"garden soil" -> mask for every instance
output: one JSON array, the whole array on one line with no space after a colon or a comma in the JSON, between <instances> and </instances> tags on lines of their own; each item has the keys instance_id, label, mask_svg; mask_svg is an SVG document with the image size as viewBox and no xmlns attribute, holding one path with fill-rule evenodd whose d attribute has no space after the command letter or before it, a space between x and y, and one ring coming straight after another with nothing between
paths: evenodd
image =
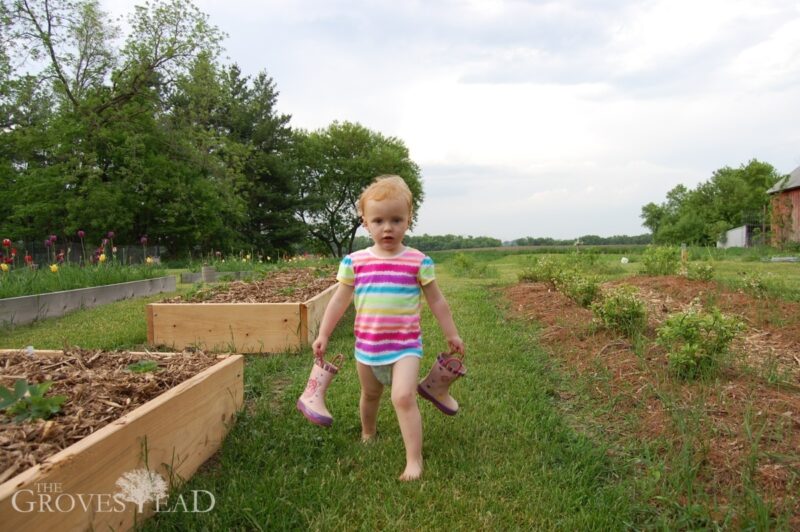
<instances>
[{"instance_id":1,"label":"garden soil","mask_svg":"<svg viewBox=\"0 0 800 532\"><path fill-rule=\"evenodd\" d=\"M724 510L731 498L746 498L744 477L778 512L791 514L790 528L800 529L800 319L799 303L758 298L744 292L725 289L714 282L692 281L680 276L658 277L636 276L604 284L602 291L624 284L636 287L648 310L648 329L644 346L637 355L629 339L599 327L590 310L584 309L546 283L520 283L505 290L511 314L539 325L539 342L567 371L580 378L593 402L606 406L607 419L597 420L605 434L614 434L619 448L624 448L625 438L675 442L690 440L699 468L698 479L704 491ZM687 309L690 304L719 308L725 314L738 316L748 327L732 344L732 355L716 379L697 382L679 380L670 374L664 350L654 344L657 327L672 313ZM569 391L558 392L565 401L574 400Z\"/></svg>"},{"instance_id":2,"label":"garden soil","mask_svg":"<svg viewBox=\"0 0 800 532\"><path fill-rule=\"evenodd\" d=\"M179 353L137 353L76 349L60 354L30 354L24 350L0 356L0 385L13 389L16 379L25 378L29 383L54 382L45 397L60 395L67 396L60 412L48 420L38 420L16 423L10 417L0 414L0 483L55 454L216 363L219 356L196 351ZM130 370L127 366L147 359L158 363L158 370L139 374Z\"/></svg>"},{"instance_id":3,"label":"garden soil","mask_svg":"<svg viewBox=\"0 0 800 532\"><path fill-rule=\"evenodd\" d=\"M164 303L278 303L307 301L336 283L336 267L316 267L312 268L277 270L268 272L264 279L249 282L239 281L202 288L184 297L179 297L164 299Z\"/></svg>"}]
</instances>

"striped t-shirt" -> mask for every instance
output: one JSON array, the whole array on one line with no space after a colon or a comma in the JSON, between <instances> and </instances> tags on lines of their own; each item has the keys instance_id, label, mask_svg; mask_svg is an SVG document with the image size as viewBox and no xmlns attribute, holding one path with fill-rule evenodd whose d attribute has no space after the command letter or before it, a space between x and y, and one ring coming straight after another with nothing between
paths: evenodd
<instances>
[{"instance_id":1,"label":"striped t-shirt","mask_svg":"<svg viewBox=\"0 0 800 532\"><path fill-rule=\"evenodd\" d=\"M354 329L355 335L355 356L358 361L367 365L391 364L405 356L422 356L422 341L420 325L420 287L434 280L434 265L432 260L418 250L406 247L400 254L387 258L378 257L368 249L357 251L345 257L340 264L337 279L341 283L354 286L354 303L356 314Z\"/></svg>"}]
</instances>

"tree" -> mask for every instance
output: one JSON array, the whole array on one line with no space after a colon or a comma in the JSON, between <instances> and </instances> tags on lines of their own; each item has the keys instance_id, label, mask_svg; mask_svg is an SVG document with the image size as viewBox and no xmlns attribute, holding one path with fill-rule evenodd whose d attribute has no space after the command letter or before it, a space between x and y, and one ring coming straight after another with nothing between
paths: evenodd
<instances>
[{"instance_id":1,"label":"tree","mask_svg":"<svg viewBox=\"0 0 800 532\"><path fill-rule=\"evenodd\" d=\"M766 192L780 177L771 165L754 159L736 169L727 166L715 171L710 179L691 190L680 184L668 192L666 201L659 205L651 202L643 207L641 216L645 226L652 230L656 243L689 243L705 245L713 244L729 229L745 224L756 225L766 223L769 200Z\"/></svg>"},{"instance_id":2,"label":"tree","mask_svg":"<svg viewBox=\"0 0 800 532\"><path fill-rule=\"evenodd\" d=\"M419 167L410 159L408 150L401 140L393 137L386 137L359 124L347 122L334 122L327 128L309 133L302 131L297 132L294 143L294 153L301 202L296 213L297 218L303 222L311 235L326 251L338 257L352 251L355 234L361 222L357 209L357 203L360 192L377 176L384 174L396 174L403 178L413 193L413 221L416 215L423 196Z\"/></svg>"}]
</instances>

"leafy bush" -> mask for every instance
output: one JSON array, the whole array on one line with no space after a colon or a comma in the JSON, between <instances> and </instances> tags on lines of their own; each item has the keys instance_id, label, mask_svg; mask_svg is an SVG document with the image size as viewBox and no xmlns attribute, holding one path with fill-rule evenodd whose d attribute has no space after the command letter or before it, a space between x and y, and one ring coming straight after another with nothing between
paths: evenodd
<instances>
[{"instance_id":1,"label":"leafy bush","mask_svg":"<svg viewBox=\"0 0 800 532\"><path fill-rule=\"evenodd\" d=\"M9 390L4 387L0 386L0 410L4 410L8 416L14 416L14 421L19 423L26 420L41 419L46 419L60 411L62 403L66 400L65 396L44 397L44 393L51 387L52 381L46 381L40 384L28 384L27 379L19 379L15 381L13 390Z\"/></svg>"},{"instance_id":2,"label":"leafy bush","mask_svg":"<svg viewBox=\"0 0 800 532\"><path fill-rule=\"evenodd\" d=\"M585 275L573 269L566 269L559 272L554 281L556 286L559 290L581 306L588 307L596 298L599 292L599 280L594 276Z\"/></svg>"},{"instance_id":3,"label":"leafy bush","mask_svg":"<svg viewBox=\"0 0 800 532\"><path fill-rule=\"evenodd\" d=\"M690 262L687 267L687 277L692 280L696 280L709 281L713 278L715 270L712 264L707 262Z\"/></svg>"},{"instance_id":4,"label":"leafy bush","mask_svg":"<svg viewBox=\"0 0 800 532\"><path fill-rule=\"evenodd\" d=\"M555 284L556 277L563 267L560 263L550 258L544 257L536 257L531 261L531 265L523 269L518 275L519 282L545 282Z\"/></svg>"},{"instance_id":5,"label":"leafy bush","mask_svg":"<svg viewBox=\"0 0 800 532\"><path fill-rule=\"evenodd\" d=\"M473 278L493 277L497 276L497 272L495 268L491 267L485 263L479 263L473 256L463 253L458 253L453 258L450 263L454 273L461 276Z\"/></svg>"},{"instance_id":6,"label":"leafy bush","mask_svg":"<svg viewBox=\"0 0 800 532\"><path fill-rule=\"evenodd\" d=\"M569 253L564 256L567 264L574 267L581 269L591 268L597 263L600 258L600 256L598 252L594 250L586 250L579 252Z\"/></svg>"},{"instance_id":7,"label":"leafy bush","mask_svg":"<svg viewBox=\"0 0 800 532\"><path fill-rule=\"evenodd\" d=\"M744 329L743 323L736 318L724 315L716 307L708 311L704 311L693 304L687 311L671 315L658 330L657 343L668 350L667 356L670 367L679 377L693 378L713 372L718 367L723 356L728 353L730 344L737 334Z\"/></svg>"},{"instance_id":8,"label":"leafy bush","mask_svg":"<svg viewBox=\"0 0 800 532\"><path fill-rule=\"evenodd\" d=\"M680 251L678 247L656 246L648 246L642 256L642 260L644 271L647 275L672 275L678 272L680 261Z\"/></svg>"},{"instance_id":9,"label":"leafy bush","mask_svg":"<svg viewBox=\"0 0 800 532\"><path fill-rule=\"evenodd\" d=\"M620 332L629 337L635 337L639 335L645 330L647 323L647 315L646 308L643 302L638 296L638 292L633 286L621 286L605 294L601 301L595 302L591 307L593 312L607 328Z\"/></svg>"}]
</instances>

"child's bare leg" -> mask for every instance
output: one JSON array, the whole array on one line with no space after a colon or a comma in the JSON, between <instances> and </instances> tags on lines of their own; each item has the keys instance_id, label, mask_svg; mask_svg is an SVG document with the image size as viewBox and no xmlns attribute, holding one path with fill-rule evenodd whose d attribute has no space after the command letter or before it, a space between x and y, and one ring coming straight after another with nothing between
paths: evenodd
<instances>
[{"instance_id":1,"label":"child's bare leg","mask_svg":"<svg viewBox=\"0 0 800 532\"><path fill-rule=\"evenodd\" d=\"M406 467L399 479L405 481L414 480L420 477L423 468L422 449L422 426L421 417L417 402L417 387L420 359L414 356L408 356L396 362L393 368L391 397L397 416L404 442L406 453Z\"/></svg>"},{"instance_id":2,"label":"child's bare leg","mask_svg":"<svg viewBox=\"0 0 800 532\"><path fill-rule=\"evenodd\" d=\"M370 367L357 361L357 368L359 379L361 385L360 408L360 414L362 426L362 441L367 441L373 438L376 433L376 421L381 397L383 390L383 386L374 375Z\"/></svg>"}]
</instances>

